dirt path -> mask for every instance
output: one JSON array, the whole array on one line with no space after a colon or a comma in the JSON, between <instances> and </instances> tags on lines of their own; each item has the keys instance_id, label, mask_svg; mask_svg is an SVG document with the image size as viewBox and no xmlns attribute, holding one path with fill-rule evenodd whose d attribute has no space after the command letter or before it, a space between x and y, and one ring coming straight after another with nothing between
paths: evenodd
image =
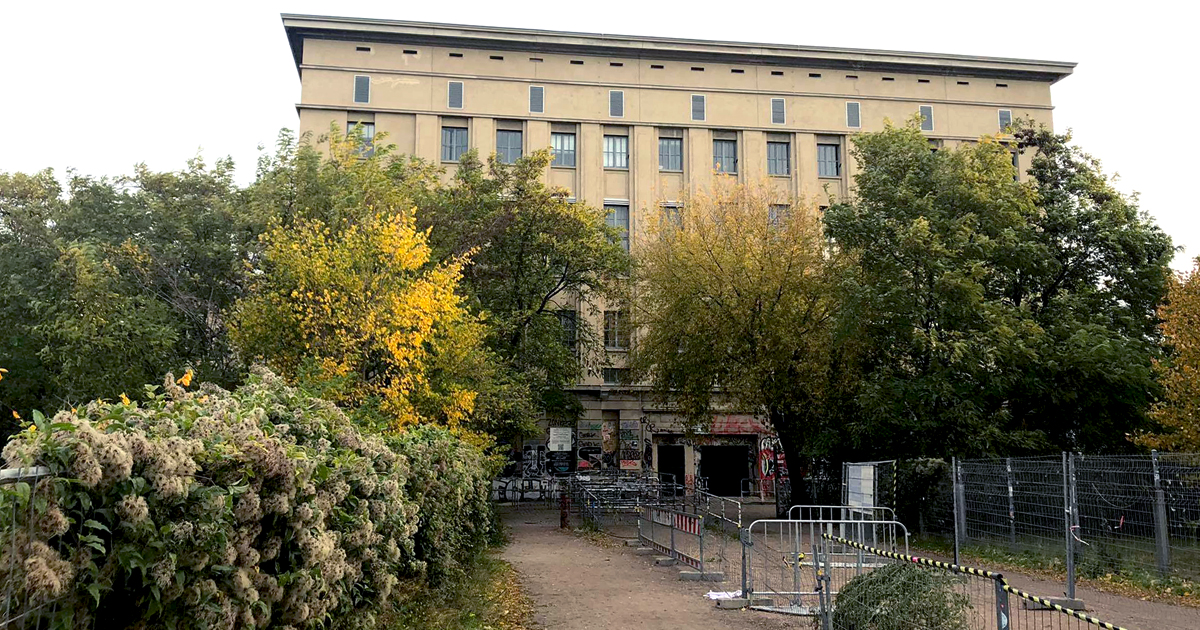
<instances>
[{"instance_id":1,"label":"dirt path","mask_svg":"<svg viewBox=\"0 0 1200 630\"><path fill-rule=\"evenodd\" d=\"M703 596L708 590L737 590L737 585L729 582L717 584L679 581L677 567L654 567L648 556L637 556L630 547L602 547L559 529L557 513L547 511L507 512L503 517L511 532L512 540L502 556L520 573L526 592L535 603L535 621L542 627L553 630L595 630L599 628L639 628L648 630L767 629L797 628L797 618L750 611L721 610Z\"/></svg>"}]
</instances>

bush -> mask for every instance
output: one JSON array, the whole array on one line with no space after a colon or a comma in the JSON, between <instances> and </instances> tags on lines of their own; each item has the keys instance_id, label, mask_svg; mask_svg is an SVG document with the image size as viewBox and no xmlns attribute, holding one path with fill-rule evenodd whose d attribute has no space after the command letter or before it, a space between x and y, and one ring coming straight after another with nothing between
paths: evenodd
<instances>
[{"instance_id":1,"label":"bush","mask_svg":"<svg viewBox=\"0 0 1200 630\"><path fill-rule=\"evenodd\" d=\"M190 393L168 376L163 389L147 388L147 404L94 402L79 410L65 411L14 436L3 451L7 466L47 465L57 476L35 488L20 483L0 497L0 508L31 515L13 531L17 544L0 550L0 567L17 567L6 579L15 585L17 600L37 603L61 596L58 623L64 626L198 628L372 628L379 614L458 572L489 531L489 464L481 449L446 429L419 427L394 436L365 435L336 406L288 387L273 373L257 369L246 385L231 392L207 384Z\"/></svg>"},{"instance_id":2,"label":"bush","mask_svg":"<svg viewBox=\"0 0 1200 630\"><path fill-rule=\"evenodd\" d=\"M836 597L832 618L833 628L841 630L967 630L966 610L969 604L968 598L955 590L958 580L952 574L906 563L888 565L857 576L839 591Z\"/></svg>"}]
</instances>

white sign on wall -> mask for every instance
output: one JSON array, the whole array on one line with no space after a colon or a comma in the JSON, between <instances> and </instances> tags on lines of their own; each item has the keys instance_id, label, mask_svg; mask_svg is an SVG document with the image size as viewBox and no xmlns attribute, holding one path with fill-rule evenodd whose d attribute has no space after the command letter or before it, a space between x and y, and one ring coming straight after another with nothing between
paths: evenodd
<instances>
[{"instance_id":1,"label":"white sign on wall","mask_svg":"<svg viewBox=\"0 0 1200 630\"><path fill-rule=\"evenodd\" d=\"M548 450L553 452L556 451L568 451L572 450L572 437L573 429L566 427L549 427L549 437Z\"/></svg>"}]
</instances>

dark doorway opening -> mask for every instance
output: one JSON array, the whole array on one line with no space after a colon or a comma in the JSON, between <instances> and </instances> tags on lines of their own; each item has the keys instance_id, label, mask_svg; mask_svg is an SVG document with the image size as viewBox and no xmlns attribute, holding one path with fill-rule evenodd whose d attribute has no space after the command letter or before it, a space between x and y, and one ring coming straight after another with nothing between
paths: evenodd
<instances>
[{"instance_id":1,"label":"dark doorway opening","mask_svg":"<svg viewBox=\"0 0 1200 630\"><path fill-rule=\"evenodd\" d=\"M742 480L750 477L750 446L744 445L709 445L700 447L700 476L706 478L709 492L719 496L740 496Z\"/></svg>"},{"instance_id":2,"label":"dark doorway opening","mask_svg":"<svg viewBox=\"0 0 1200 630\"><path fill-rule=\"evenodd\" d=\"M684 481L684 445L659 444L657 448L658 468L659 477L662 482L682 485Z\"/></svg>"}]
</instances>

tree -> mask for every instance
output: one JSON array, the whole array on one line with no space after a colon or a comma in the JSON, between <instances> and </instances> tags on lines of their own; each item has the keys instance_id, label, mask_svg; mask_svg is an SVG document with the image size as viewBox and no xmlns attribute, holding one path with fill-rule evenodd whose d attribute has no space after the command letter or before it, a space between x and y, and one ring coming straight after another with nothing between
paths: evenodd
<instances>
[{"instance_id":1,"label":"tree","mask_svg":"<svg viewBox=\"0 0 1200 630\"><path fill-rule=\"evenodd\" d=\"M827 257L816 209L795 203L785 212L771 205L773 195L765 186L741 185L720 180L710 192L693 193L685 199L679 216L649 221L647 239L635 251L638 264L633 287L634 319L639 329L630 364L694 429L706 426L716 408L734 409L764 416L779 435L788 463L797 463L815 452L815 438L823 432L827 393L836 377L830 367L829 350L835 306L831 280L837 257Z\"/></svg>"},{"instance_id":2,"label":"tree","mask_svg":"<svg viewBox=\"0 0 1200 630\"><path fill-rule=\"evenodd\" d=\"M243 214L229 161L220 161L210 168L197 158L180 172L156 173L139 164L131 176L108 179L69 174L65 190L49 170L34 174L0 174L0 316L7 326L0 333L0 364L11 370L4 396L6 403L21 410L67 406L95 398L115 398L123 392L136 396L144 382L157 380L167 370L191 366L206 379L228 386L240 379L240 366L233 362L225 341L223 312L241 292L242 266L259 230L253 218Z\"/></svg>"},{"instance_id":3,"label":"tree","mask_svg":"<svg viewBox=\"0 0 1200 630\"><path fill-rule=\"evenodd\" d=\"M1136 442L1147 447L1177 451L1200 452L1200 258L1196 258L1192 271L1172 278L1167 299L1160 307L1161 329L1170 354L1155 364L1155 371L1163 386L1163 398L1153 406L1150 417L1161 426L1161 432L1139 435Z\"/></svg>"},{"instance_id":4,"label":"tree","mask_svg":"<svg viewBox=\"0 0 1200 630\"><path fill-rule=\"evenodd\" d=\"M842 424L861 455L893 455L902 444L906 454L932 456L1041 451L1053 448L1122 449L1125 434L1141 426L1155 389L1149 366L1156 353L1154 305L1160 300L1171 242L1136 205L1136 199L1119 194L1094 161L1069 144L1069 138L1023 125L1015 135L1019 148L1034 152L1028 183L1014 181L1009 147L992 137L951 150L932 152L915 124L856 136L854 154L860 165L854 197L832 206L826 214L827 233L855 263L854 282L846 284L839 355L851 358L862 372L852 413Z\"/></svg>"},{"instance_id":5,"label":"tree","mask_svg":"<svg viewBox=\"0 0 1200 630\"><path fill-rule=\"evenodd\" d=\"M471 151L464 156L448 186L426 189L430 192L418 201L417 223L430 232L430 243L438 259L452 260L470 253L470 261L463 269L463 287L473 309L485 314L490 325L488 345L529 388L541 411L556 419L574 420L579 412L578 401L566 391L582 377L581 366L599 361L597 330L576 309L586 310L596 297L611 297L630 268L630 258L616 242L617 234L605 224L604 211L569 201L565 190L547 187L542 181L552 158L544 149L509 165L492 158L484 166ZM564 334L575 336L564 344Z\"/></svg>"},{"instance_id":6,"label":"tree","mask_svg":"<svg viewBox=\"0 0 1200 630\"><path fill-rule=\"evenodd\" d=\"M526 392L505 375L482 343L486 330L483 320L468 311L458 287L466 255L443 262L432 261L427 232L416 227L408 177L398 177L388 147L377 145L373 156L363 157L361 139L331 135L326 159L315 159L312 146L279 152L284 157L260 175L260 186L250 193L261 208L277 208L277 224L263 236L264 250L252 273L251 290L233 309L232 339L246 360L262 360L288 377L338 403L360 409L360 421L379 421L392 429L424 421L498 431L497 422L528 423Z\"/></svg>"}]
</instances>

